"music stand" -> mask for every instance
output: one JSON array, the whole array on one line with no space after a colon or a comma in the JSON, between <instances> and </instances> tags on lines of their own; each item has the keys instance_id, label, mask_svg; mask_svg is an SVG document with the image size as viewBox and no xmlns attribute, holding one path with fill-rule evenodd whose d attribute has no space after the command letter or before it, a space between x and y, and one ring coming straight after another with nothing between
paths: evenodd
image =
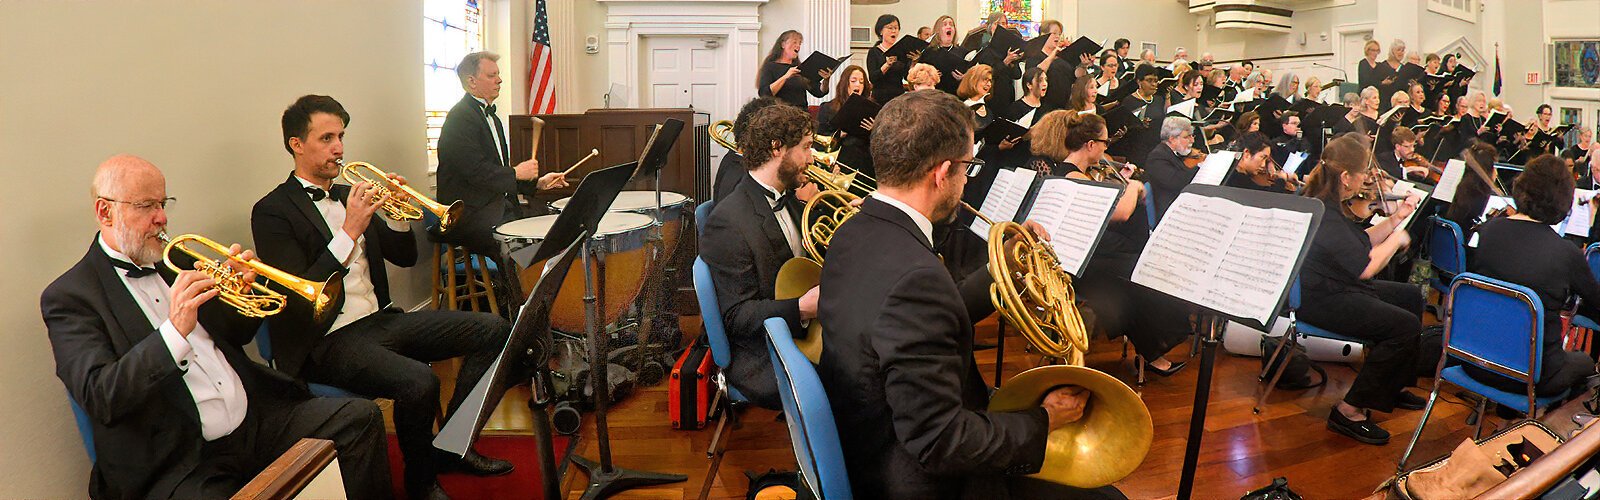
<instances>
[{"instance_id":1,"label":"music stand","mask_svg":"<svg viewBox=\"0 0 1600 500\"><path fill-rule=\"evenodd\" d=\"M1194 340L1203 346L1177 499L1187 500L1191 497L1203 433L1217 347L1228 320L1269 332L1306 257L1324 212L1324 204L1315 198L1226 187L1190 184L1175 200L1146 246L1131 277L1131 281L1199 307L1199 329ZM1193 242L1185 255L1175 254L1173 240ZM1260 234L1276 235L1269 244L1264 244ZM1210 235L1214 237L1185 238L1193 234ZM1281 264L1293 255L1286 268ZM1240 273L1248 273L1241 283ZM1230 255L1235 247L1242 251Z\"/></svg>"},{"instance_id":2,"label":"music stand","mask_svg":"<svg viewBox=\"0 0 1600 500\"><path fill-rule=\"evenodd\" d=\"M670 285L665 278L670 275L675 277L677 273L667 273L667 265L662 262L664 242L660 178L659 174L685 124L681 120L669 118L654 129L638 162L634 177L651 176L653 181L654 203L651 222L646 237L648 270L645 277L645 300L639 324L635 373L641 373L646 362L654 356L651 341L655 336L663 299L671 290Z\"/></svg>"},{"instance_id":3,"label":"music stand","mask_svg":"<svg viewBox=\"0 0 1600 500\"><path fill-rule=\"evenodd\" d=\"M596 313L592 276L587 270L589 245L601 219L636 168L636 163L631 162L591 172L581 181L568 206L557 218L544 240L534 245L504 252L506 259L526 268L538 262L544 262L540 277L517 316L508 340L485 377L481 378L459 408L443 426L432 444L437 448L463 457L477 438L485 421L508 389L526 378L533 388L529 403L534 419L533 429L539 453L545 498L559 498L560 479L555 465L549 417L546 410L552 398L549 358L551 347L549 312L574 259L582 255L586 279L585 310L589 331L595 332Z\"/></svg>"}]
</instances>

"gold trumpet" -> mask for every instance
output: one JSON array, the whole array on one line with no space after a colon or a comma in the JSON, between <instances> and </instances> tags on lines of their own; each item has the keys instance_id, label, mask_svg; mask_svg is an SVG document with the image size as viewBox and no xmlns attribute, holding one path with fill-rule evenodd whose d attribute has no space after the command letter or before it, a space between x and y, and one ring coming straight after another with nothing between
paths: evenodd
<instances>
[{"instance_id":1,"label":"gold trumpet","mask_svg":"<svg viewBox=\"0 0 1600 500\"><path fill-rule=\"evenodd\" d=\"M386 173L369 163L361 162L346 163L340 158L337 163L341 166L341 177L347 182L353 185L363 182L369 183L372 187L374 197L379 198L392 193L396 195L382 206L386 216L394 221L409 221L422 219L424 210L432 213L440 219L439 228L440 233L447 232L459 220L465 207L460 200L446 206L435 201L418 192L409 186L396 183L388 178Z\"/></svg>"},{"instance_id":2,"label":"gold trumpet","mask_svg":"<svg viewBox=\"0 0 1600 500\"><path fill-rule=\"evenodd\" d=\"M258 275L284 287L311 303L314 322L321 323L336 311L333 306L342 292L344 271L336 272L322 283L307 280L257 261L245 261L229 254L229 248L205 237L193 234L185 234L169 239L164 233L160 236L166 243L163 252L163 261L168 268L175 272L185 271L172 261L172 251L177 250L195 259L194 270L199 271L215 281L219 299L245 316L257 318L273 315L283 311L287 298L263 284L244 280L244 273L233 269L227 261L238 262L248 267ZM208 257L185 244L194 242L215 252L223 258Z\"/></svg>"},{"instance_id":3,"label":"gold trumpet","mask_svg":"<svg viewBox=\"0 0 1600 500\"><path fill-rule=\"evenodd\" d=\"M862 197L875 191L875 180L844 164L837 161L839 146L836 140L831 136L814 135L814 143L823 147L824 151L812 150L813 160L807 169L807 174L810 179L818 184L822 191L843 191L858 197ZM711 139L722 147L734 152L740 152L732 131L734 124L726 119L712 123L710 130Z\"/></svg>"},{"instance_id":4,"label":"gold trumpet","mask_svg":"<svg viewBox=\"0 0 1600 500\"><path fill-rule=\"evenodd\" d=\"M840 190L821 191L806 202L801 221L808 225L802 235L802 244L807 253L806 257L796 257L787 261L780 269L775 286L775 299L780 300L798 298L820 283L820 276L826 250L837 228L860 210L851 204L859 198L849 192ZM796 345L805 356L814 363L819 363L822 345L821 321L812 320L804 337L796 339Z\"/></svg>"},{"instance_id":5,"label":"gold trumpet","mask_svg":"<svg viewBox=\"0 0 1600 500\"><path fill-rule=\"evenodd\" d=\"M1081 488L1094 488L1111 484L1133 472L1143 461L1153 441L1153 420L1137 393L1116 378L1082 365L1089 337L1076 303L1071 276L1065 272L1051 247L1036 238L1022 225L1009 221L996 222L962 202L962 206L990 224L988 239L988 270L995 283L990 288L991 300L1003 318L1019 330L1033 347L1049 356L1065 360L1067 364L1044 366L1025 371L1005 383L990 399L990 411L1019 411L1038 407L1046 395L1062 385L1087 388L1090 398L1083 419L1049 433L1044 463L1035 478Z\"/></svg>"}]
</instances>

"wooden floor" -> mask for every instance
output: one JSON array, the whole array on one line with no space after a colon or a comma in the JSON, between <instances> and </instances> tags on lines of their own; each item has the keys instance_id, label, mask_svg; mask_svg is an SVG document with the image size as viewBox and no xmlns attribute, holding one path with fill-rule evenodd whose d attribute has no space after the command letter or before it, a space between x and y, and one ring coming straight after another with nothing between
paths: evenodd
<instances>
[{"instance_id":1,"label":"wooden floor","mask_svg":"<svg viewBox=\"0 0 1600 500\"><path fill-rule=\"evenodd\" d=\"M1219 348L1195 491L1195 498L1236 498L1282 475L1293 489L1307 498L1355 498L1367 496L1391 475L1422 412L1399 410L1391 415L1375 414L1380 424L1394 435L1389 445L1379 447L1361 444L1325 429L1325 416L1353 381L1354 371L1342 365L1328 365L1329 383L1323 387L1299 392L1276 391L1261 415L1252 414L1259 358L1232 356ZM713 431L672 431L667 420L667 388L663 384L639 390L609 413L609 426L615 463L622 467L688 475L686 482L625 492L616 498L695 499L705 479L709 461L704 454ZM1155 442L1139 470L1116 485L1130 498L1172 498L1177 490L1198 370L1192 365L1170 379L1151 379L1140 391L1154 419ZM742 427L731 432L728 451L711 490L710 498L744 498L748 484L743 472L796 468L785 427L771 410L751 409L744 413ZM1434 413L1413 464L1443 454L1473 433L1463 420L1470 410L1451 395L1447 391ZM530 430L525 387L507 394L485 432L526 433ZM1087 364L1133 384L1129 363L1120 362L1121 341L1094 341ZM1018 336L1006 341L1005 372L1008 377L1037 363L1038 357L1026 353ZM592 417L586 415L577 454L597 459ZM570 466L563 487L569 498L579 498L587 483L583 473ZM987 378L994 375L995 350L975 354ZM995 325L993 317L979 324L980 341L994 342ZM697 335L699 318L684 318L684 331ZM1184 359L1190 350L1187 344L1174 349L1172 359ZM1500 421L1489 418L1487 426Z\"/></svg>"}]
</instances>

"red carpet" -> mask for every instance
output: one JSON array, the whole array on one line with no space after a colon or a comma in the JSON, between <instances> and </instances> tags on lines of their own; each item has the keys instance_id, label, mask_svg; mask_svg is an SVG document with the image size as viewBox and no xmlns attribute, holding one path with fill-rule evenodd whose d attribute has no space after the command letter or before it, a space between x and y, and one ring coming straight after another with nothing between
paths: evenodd
<instances>
[{"instance_id":1,"label":"red carpet","mask_svg":"<svg viewBox=\"0 0 1600 500\"><path fill-rule=\"evenodd\" d=\"M477 442L475 448L482 455L511 461L515 467L509 475L490 477L478 477L460 473L444 474L439 476L441 487L452 497L462 499L540 499L542 490L535 439L530 435L484 435ZM395 435L390 433L387 437L388 443L388 457L392 473L396 499L404 499L403 474L403 462ZM552 439L558 471L563 466L573 442L572 437L557 435Z\"/></svg>"}]
</instances>

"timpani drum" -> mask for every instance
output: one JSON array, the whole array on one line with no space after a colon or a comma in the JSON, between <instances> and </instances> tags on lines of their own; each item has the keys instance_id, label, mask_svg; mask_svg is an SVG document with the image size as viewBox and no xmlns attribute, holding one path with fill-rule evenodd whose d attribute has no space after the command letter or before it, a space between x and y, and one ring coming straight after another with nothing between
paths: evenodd
<instances>
[{"instance_id":1,"label":"timpani drum","mask_svg":"<svg viewBox=\"0 0 1600 500\"><path fill-rule=\"evenodd\" d=\"M591 256L589 271L595 281L602 326L619 320L634 302L641 290L648 261L645 244L652 218L635 213L609 212L604 215L589 247L595 254ZM561 286L550 313L552 328L568 332L583 332L585 327L583 298L585 294L584 275L577 272L583 261L575 259ZM547 215L506 222L495 229L495 236L514 250L542 242L558 216ZM542 261L517 271L524 293L532 292L544 265Z\"/></svg>"},{"instance_id":2,"label":"timpani drum","mask_svg":"<svg viewBox=\"0 0 1600 500\"><path fill-rule=\"evenodd\" d=\"M690 200L684 195L674 192L662 191L660 195L662 222L662 235L665 242L662 255L671 255L681 229L681 225ZM654 218L656 204L656 191L622 191L618 195L607 212L622 212L640 214ZM557 212L562 212L570 201L570 197L551 202L550 207Z\"/></svg>"}]
</instances>

